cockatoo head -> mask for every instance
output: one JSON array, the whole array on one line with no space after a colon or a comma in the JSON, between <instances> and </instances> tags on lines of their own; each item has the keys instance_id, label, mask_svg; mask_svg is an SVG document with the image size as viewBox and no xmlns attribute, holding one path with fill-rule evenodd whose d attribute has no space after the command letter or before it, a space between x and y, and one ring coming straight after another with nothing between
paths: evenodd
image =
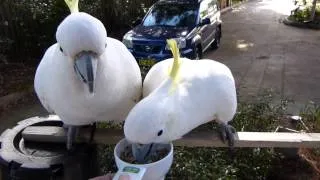
<instances>
[{"instance_id":1,"label":"cockatoo head","mask_svg":"<svg viewBox=\"0 0 320 180\"><path fill-rule=\"evenodd\" d=\"M133 143L142 144L161 143L165 143L170 142L172 137L174 128L172 123L174 122L174 116L171 112L169 107L163 107L161 103L153 103L158 99L151 97L153 96L148 96L137 104L131 111L127 117L125 121L124 128L124 133L127 140Z\"/></svg>"},{"instance_id":2,"label":"cockatoo head","mask_svg":"<svg viewBox=\"0 0 320 180\"><path fill-rule=\"evenodd\" d=\"M147 163L147 161L152 155L156 153L157 148L153 148L155 143L166 144L176 139L180 138L181 131L179 131L179 124L176 120L176 114L172 108L171 102L165 102L171 100L169 99L150 95L145 98L136 105L130 112L125 121L124 128L124 132L126 140L131 144L132 152L133 156L138 163Z\"/></svg>"},{"instance_id":3,"label":"cockatoo head","mask_svg":"<svg viewBox=\"0 0 320 180\"><path fill-rule=\"evenodd\" d=\"M172 40L168 40L168 44L170 47L174 57L174 62L170 72L168 81L163 83L155 90L145 98L140 101L130 112L125 121L124 128L124 132L126 139L134 143L142 144L159 143L166 143L176 139L180 137L177 125L178 125L176 109L177 106L175 105L176 101L175 97L172 92L175 91L176 86L178 82L180 65L181 64L178 47L176 41L171 39Z\"/></svg>"},{"instance_id":4,"label":"cockatoo head","mask_svg":"<svg viewBox=\"0 0 320 180\"><path fill-rule=\"evenodd\" d=\"M105 28L101 21L94 17L86 13L82 12L78 12L78 0L64 0L69 7L72 13L64 19L58 27L56 34L56 38L59 46L60 52L61 53L74 63L74 69L80 80L87 84L91 94L94 90L94 83L99 56L100 56L105 52L107 45L106 39L107 33Z\"/></svg>"}]
</instances>

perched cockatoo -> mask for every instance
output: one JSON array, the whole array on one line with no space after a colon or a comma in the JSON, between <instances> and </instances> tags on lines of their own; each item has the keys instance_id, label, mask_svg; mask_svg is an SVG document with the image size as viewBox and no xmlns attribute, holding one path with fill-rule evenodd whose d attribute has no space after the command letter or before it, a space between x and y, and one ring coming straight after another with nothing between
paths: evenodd
<instances>
[{"instance_id":1,"label":"perched cockatoo","mask_svg":"<svg viewBox=\"0 0 320 180\"><path fill-rule=\"evenodd\" d=\"M42 104L49 112L56 113L68 127L68 139L67 148L71 147L75 129L74 126L88 125L97 121L123 121L133 106L140 100L142 92L142 81L139 67L135 59L122 42L108 37L104 25L96 18L86 13L78 11L78 0L65 0L72 13L64 19L58 27L56 34L57 43L51 46L45 53L37 69L34 82L35 90Z\"/></svg>"},{"instance_id":2,"label":"perched cockatoo","mask_svg":"<svg viewBox=\"0 0 320 180\"><path fill-rule=\"evenodd\" d=\"M124 133L127 140L133 143L132 148L135 158L139 161L143 161L147 153L149 153L153 143L163 143L172 141L178 139L200 125L215 120L219 123L220 127L221 135L223 141L228 140L229 146L233 146L235 129L227 123L233 119L236 112L237 104L237 99L235 83L233 76L229 68L223 64L212 60L204 60L196 61L179 57L179 51L175 40L167 40L173 55L173 59L165 60L154 65L148 73L144 81L143 88L143 93L144 97L130 112L125 121L124 128Z\"/></svg>"}]
</instances>

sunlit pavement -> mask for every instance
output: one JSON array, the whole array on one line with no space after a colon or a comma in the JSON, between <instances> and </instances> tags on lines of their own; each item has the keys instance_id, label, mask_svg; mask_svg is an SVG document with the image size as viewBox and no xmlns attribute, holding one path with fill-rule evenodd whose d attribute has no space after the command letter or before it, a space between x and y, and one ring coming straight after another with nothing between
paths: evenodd
<instances>
[{"instance_id":1,"label":"sunlit pavement","mask_svg":"<svg viewBox=\"0 0 320 180\"><path fill-rule=\"evenodd\" d=\"M310 99L320 104L320 31L301 29L284 25L281 20L289 14L293 6L293 1L283 0L254 0L234 9L230 12L223 15L223 36L221 40L221 47L216 51L208 51L205 55L206 58L214 59L222 62L228 65L231 69L236 79L237 85L239 89L240 96L246 99L250 96L271 88L275 91L275 98L288 97L296 101L295 112L300 105L306 104Z\"/></svg>"}]
</instances>

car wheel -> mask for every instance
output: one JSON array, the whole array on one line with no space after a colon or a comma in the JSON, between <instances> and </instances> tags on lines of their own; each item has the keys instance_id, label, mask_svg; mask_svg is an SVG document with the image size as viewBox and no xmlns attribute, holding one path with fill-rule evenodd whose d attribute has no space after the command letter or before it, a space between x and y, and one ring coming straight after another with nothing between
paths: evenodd
<instances>
[{"instance_id":1,"label":"car wheel","mask_svg":"<svg viewBox=\"0 0 320 180\"><path fill-rule=\"evenodd\" d=\"M202 51L200 47L196 47L194 51L195 52L194 59L195 60L200 60L202 57Z\"/></svg>"},{"instance_id":2,"label":"car wheel","mask_svg":"<svg viewBox=\"0 0 320 180\"><path fill-rule=\"evenodd\" d=\"M215 41L211 44L213 45L211 45L213 49L218 49L220 47L221 33L221 29L219 26L216 31L215 37Z\"/></svg>"}]
</instances>

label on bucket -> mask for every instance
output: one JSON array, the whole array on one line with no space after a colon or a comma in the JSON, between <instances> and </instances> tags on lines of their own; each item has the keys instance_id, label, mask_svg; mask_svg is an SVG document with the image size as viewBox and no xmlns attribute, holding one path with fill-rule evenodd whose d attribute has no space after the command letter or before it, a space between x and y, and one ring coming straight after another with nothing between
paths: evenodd
<instances>
[{"instance_id":1,"label":"label on bucket","mask_svg":"<svg viewBox=\"0 0 320 180\"><path fill-rule=\"evenodd\" d=\"M128 166L123 168L123 172L136 173L136 174L139 173L140 169L135 167L130 167Z\"/></svg>"},{"instance_id":2,"label":"label on bucket","mask_svg":"<svg viewBox=\"0 0 320 180\"><path fill-rule=\"evenodd\" d=\"M126 180L126 179L131 180L141 180L143 177L146 170L145 168L140 168L132 166L126 166L119 171L116 174L113 178L113 180L117 180L121 179Z\"/></svg>"}]
</instances>

